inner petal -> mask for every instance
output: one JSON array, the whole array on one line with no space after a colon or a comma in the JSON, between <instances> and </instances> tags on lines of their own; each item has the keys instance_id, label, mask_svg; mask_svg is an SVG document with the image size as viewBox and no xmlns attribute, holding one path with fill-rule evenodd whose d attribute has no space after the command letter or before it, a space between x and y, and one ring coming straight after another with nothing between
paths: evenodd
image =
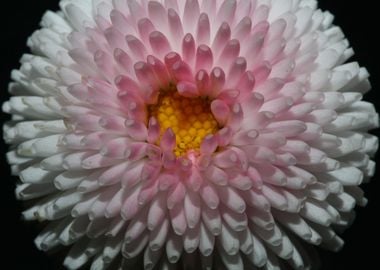
<instances>
[{"instance_id":1,"label":"inner petal","mask_svg":"<svg viewBox=\"0 0 380 270\"><path fill-rule=\"evenodd\" d=\"M203 97L188 98L180 95L174 85L170 85L169 87L160 90L160 94L157 103L148 107L149 116L156 118L160 126L161 137L167 129L171 128L175 135L176 139L176 144L174 152L177 157L185 155L190 151L198 151L202 141L207 135L216 133L219 129L218 124L211 111L209 98ZM156 144L160 144L159 140Z\"/></svg>"}]
</instances>

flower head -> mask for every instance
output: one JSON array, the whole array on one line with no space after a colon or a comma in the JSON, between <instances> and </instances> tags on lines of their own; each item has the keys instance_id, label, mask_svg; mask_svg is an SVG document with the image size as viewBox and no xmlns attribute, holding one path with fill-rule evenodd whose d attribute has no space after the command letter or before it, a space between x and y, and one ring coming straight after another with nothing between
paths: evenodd
<instances>
[{"instance_id":1,"label":"flower head","mask_svg":"<svg viewBox=\"0 0 380 270\"><path fill-rule=\"evenodd\" d=\"M14 82L10 84L11 99L3 105L3 110L12 115L12 120L4 126L5 140L13 145L7 156L13 172L22 179L15 192L20 200L39 199L22 215L26 220L50 220L49 226L34 241L41 250L48 250L60 245L73 245L64 262L68 269L77 269L90 260L94 269L105 269L113 265L136 268L142 260L145 269L171 269L181 260L192 269L201 266L205 269L244 269L248 267L276 269L287 263L296 269L307 269L311 263L300 245L301 241L335 250L342 246L343 241L334 231L333 226L347 227L351 220L355 204L366 205L366 200L358 185L373 176L374 164L369 158L377 149L377 138L366 132L378 126L378 116L372 104L362 101L362 94L369 90L368 73L356 63L343 64L354 54L339 27L332 25L332 14L318 10L315 0L183 0L150 1L146 0L60 0L62 12L47 12L42 19L42 29L35 32L28 41L33 53L22 56L22 67L11 74Z\"/></svg>"}]
</instances>

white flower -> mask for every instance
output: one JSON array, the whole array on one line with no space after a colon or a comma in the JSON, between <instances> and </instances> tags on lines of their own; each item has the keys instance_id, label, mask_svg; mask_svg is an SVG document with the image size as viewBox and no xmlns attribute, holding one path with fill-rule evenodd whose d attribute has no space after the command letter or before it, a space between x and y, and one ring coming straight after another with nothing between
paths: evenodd
<instances>
[{"instance_id":1,"label":"white flower","mask_svg":"<svg viewBox=\"0 0 380 270\"><path fill-rule=\"evenodd\" d=\"M377 149L377 138L367 131L378 126L378 116L372 104L362 101L362 94L369 90L368 73L356 63L344 63L354 54L340 29L332 24L333 16L318 9L315 0L182 0L149 1L145 0L62 0L60 13L47 12L42 19L42 29L35 32L27 42L34 54L23 55L21 70L14 71L9 89L13 96L2 109L13 117L4 127L5 140L13 146L7 155L13 173L21 177L16 192L20 200L38 199L22 216L28 220L50 220L49 226L34 241L41 250L48 250L59 245L73 245L64 263L67 268L76 270L91 260L91 269L104 269L118 265L123 269L135 269L142 261L145 269L175 269L181 259L189 268L218 269L280 269L287 264L296 269L309 269L311 263L302 248L301 241L338 251L344 241L335 233L334 227L348 227L356 204L363 206L367 204L359 185L373 176L375 164L370 158Z\"/></svg>"}]
</instances>

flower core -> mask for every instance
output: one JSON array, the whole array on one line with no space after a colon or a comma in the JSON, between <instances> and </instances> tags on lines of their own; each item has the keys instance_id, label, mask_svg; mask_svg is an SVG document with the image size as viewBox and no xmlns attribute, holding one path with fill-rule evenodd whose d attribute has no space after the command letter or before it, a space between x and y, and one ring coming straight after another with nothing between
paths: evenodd
<instances>
[{"instance_id":1,"label":"flower core","mask_svg":"<svg viewBox=\"0 0 380 270\"><path fill-rule=\"evenodd\" d=\"M160 135L162 136L167 129L171 128L175 135L176 141L174 152L177 157L184 155L190 150L198 151L202 141L208 134L213 134L219 129L218 124L213 115L210 108L210 100L205 97L188 98L180 95L175 86L172 85L166 89L161 89L158 101L155 105L152 105L148 108L150 116L156 118L160 126Z\"/></svg>"}]
</instances>

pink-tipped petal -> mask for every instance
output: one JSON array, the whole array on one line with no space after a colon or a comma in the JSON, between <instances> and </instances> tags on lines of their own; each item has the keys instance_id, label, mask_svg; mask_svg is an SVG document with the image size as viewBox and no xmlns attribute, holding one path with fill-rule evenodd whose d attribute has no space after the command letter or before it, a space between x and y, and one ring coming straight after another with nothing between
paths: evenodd
<instances>
[{"instance_id":1,"label":"pink-tipped petal","mask_svg":"<svg viewBox=\"0 0 380 270\"><path fill-rule=\"evenodd\" d=\"M206 70L210 70L213 64L213 54L211 48L206 45L201 45L197 48L196 55L196 70L204 69Z\"/></svg>"}]
</instances>

